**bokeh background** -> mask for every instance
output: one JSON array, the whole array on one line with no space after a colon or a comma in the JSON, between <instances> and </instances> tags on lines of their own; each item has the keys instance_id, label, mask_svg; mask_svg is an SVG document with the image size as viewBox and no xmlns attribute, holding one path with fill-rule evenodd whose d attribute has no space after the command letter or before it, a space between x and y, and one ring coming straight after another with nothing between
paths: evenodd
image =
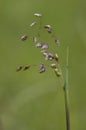
<instances>
[{"instance_id":1,"label":"bokeh background","mask_svg":"<svg viewBox=\"0 0 86 130\"><path fill-rule=\"evenodd\" d=\"M30 64L39 64L44 62L43 58L40 54L40 51L36 49L32 41L28 39L26 42L21 42L20 38L23 34L27 34L31 37L36 30L35 29L33 33L29 28L30 23L34 21L33 13L39 13L43 14L43 23L45 23L53 25L55 31L60 40L61 44L59 48L54 45L53 50L59 54L62 71L65 78L66 53L66 49L68 45L70 49L69 60L69 86L70 106L71 126L71 130L86 130L86 0L0 0L0 130L55 130L59 129L60 130L66 130L65 119L64 95L62 87L63 82L59 77L59 80L50 68L47 69L46 73L40 75L38 72L38 68L34 68L34 67L27 71L23 72L16 73L16 67L20 65Z\"/></svg>"}]
</instances>

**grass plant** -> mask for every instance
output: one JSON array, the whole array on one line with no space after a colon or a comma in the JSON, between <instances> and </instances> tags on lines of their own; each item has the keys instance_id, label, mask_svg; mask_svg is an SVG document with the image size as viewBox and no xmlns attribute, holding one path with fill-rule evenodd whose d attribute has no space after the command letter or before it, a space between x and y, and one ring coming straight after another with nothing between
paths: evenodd
<instances>
[{"instance_id":1,"label":"grass plant","mask_svg":"<svg viewBox=\"0 0 86 130\"><path fill-rule=\"evenodd\" d=\"M35 12L34 16L37 17L37 21L33 21L30 25L30 28L35 28L36 25L38 28L38 29L35 35L32 36L32 42L34 42L37 49L39 49L44 58L45 58L46 62L47 63L43 63L39 64L39 73L41 74L42 73L46 72L48 66L49 67L55 72L55 73L57 77L58 78L63 77L60 66L60 62L58 54L52 51L53 49L50 47L51 45L52 44L58 48L60 46L60 42L54 31L53 27L49 24L42 25L42 16L43 18L42 14L36 13ZM63 88L64 94L65 105L66 121L66 130L70 130L70 117L69 104L69 100L68 83L69 79L68 78L68 69L69 65L68 61L69 57L69 47L67 47L67 54L65 71L66 73L64 78L61 78L65 80ZM19 66L18 67L16 70L17 72L21 71L25 71L29 69L33 66L38 66L38 65L34 64L35 65L28 64L27 65L23 65ZM46 33L44 32L47 32L47 35L51 35L50 38L50 40L44 39L44 40L41 38L43 34L42 33ZM29 39L29 36L25 34L21 37L22 42L23 42ZM42 32L41 34L41 29L42 31ZM53 41L53 43L50 42Z\"/></svg>"}]
</instances>

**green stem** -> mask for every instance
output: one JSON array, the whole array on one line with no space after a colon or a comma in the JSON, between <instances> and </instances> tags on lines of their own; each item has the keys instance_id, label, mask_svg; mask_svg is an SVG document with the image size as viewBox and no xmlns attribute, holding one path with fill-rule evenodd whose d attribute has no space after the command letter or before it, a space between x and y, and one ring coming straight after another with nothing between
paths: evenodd
<instances>
[{"instance_id":1,"label":"green stem","mask_svg":"<svg viewBox=\"0 0 86 130\"><path fill-rule=\"evenodd\" d=\"M70 117L69 104L69 98L68 85L68 79L69 81L68 76L68 70L69 62L68 64L69 54L69 47L67 47L67 59L66 63L67 61L66 66L66 76L64 88L65 101L65 105L66 117L66 129L69 130L70 130Z\"/></svg>"}]
</instances>

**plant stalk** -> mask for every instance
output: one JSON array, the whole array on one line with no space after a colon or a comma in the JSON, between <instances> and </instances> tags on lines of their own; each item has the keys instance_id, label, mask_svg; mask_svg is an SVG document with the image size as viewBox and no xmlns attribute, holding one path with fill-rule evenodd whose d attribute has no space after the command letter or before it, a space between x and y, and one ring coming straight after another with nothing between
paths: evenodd
<instances>
[{"instance_id":1,"label":"plant stalk","mask_svg":"<svg viewBox=\"0 0 86 130\"><path fill-rule=\"evenodd\" d=\"M69 59L69 47L67 47L67 53L66 66L66 76L64 88L65 104L65 108L66 116L66 130L70 130L70 116L69 103L69 98L68 85L68 79L69 81L68 77L69 79L68 72L69 67L68 69L69 65L68 61Z\"/></svg>"}]
</instances>

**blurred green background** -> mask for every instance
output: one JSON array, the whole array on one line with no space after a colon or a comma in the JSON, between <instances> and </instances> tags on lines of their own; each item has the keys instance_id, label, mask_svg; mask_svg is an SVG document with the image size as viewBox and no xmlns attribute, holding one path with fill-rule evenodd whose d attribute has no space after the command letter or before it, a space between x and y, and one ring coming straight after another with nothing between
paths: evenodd
<instances>
[{"instance_id":1,"label":"blurred green background","mask_svg":"<svg viewBox=\"0 0 86 130\"><path fill-rule=\"evenodd\" d=\"M30 23L35 20L33 14L37 12L43 14L43 22L48 24L52 24L60 40L61 44L60 48L54 47L54 51L58 53L60 57L61 65L64 76L65 76L66 52L67 44L70 48L69 63L69 86L70 104L71 126L71 130L85 130L86 128L86 68L86 0L43 0L0 0L0 130L60 130L66 130L65 121L65 115L64 96L61 79L57 79L54 73L48 67L46 73L40 75L38 72L38 68L34 68L34 67L27 71L17 73L15 68L19 65L24 65L29 63L34 64L34 63L38 64L44 61L42 58L39 51L35 48L33 43L28 40L24 43L19 39L23 34L27 34L31 36L34 34L29 29Z\"/></svg>"}]
</instances>

